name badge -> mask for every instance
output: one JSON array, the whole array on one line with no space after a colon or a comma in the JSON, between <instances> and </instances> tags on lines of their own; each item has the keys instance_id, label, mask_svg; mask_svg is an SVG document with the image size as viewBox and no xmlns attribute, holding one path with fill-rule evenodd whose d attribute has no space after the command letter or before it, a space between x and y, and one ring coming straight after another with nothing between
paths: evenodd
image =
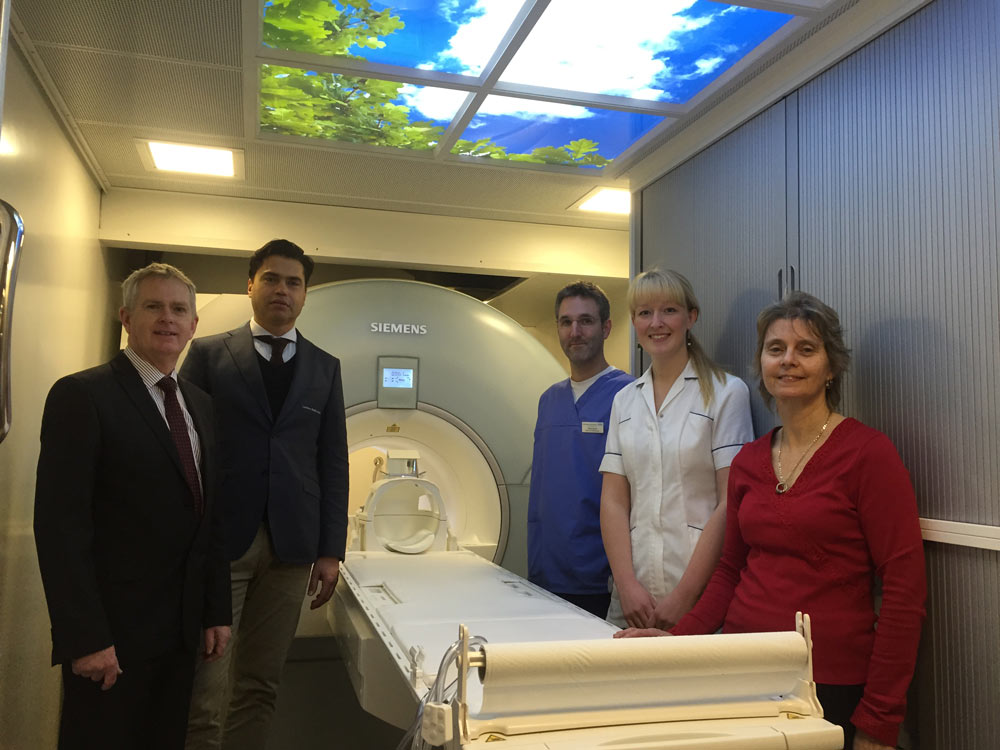
<instances>
[{"instance_id":1,"label":"name badge","mask_svg":"<svg viewBox=\"0 0 1000 750\"><path fill-rule=\"evenodd\" d=\"M604 426L603 422L582 422L581 424L583 433L604 434Z\"/></svg>"}]
</instances>

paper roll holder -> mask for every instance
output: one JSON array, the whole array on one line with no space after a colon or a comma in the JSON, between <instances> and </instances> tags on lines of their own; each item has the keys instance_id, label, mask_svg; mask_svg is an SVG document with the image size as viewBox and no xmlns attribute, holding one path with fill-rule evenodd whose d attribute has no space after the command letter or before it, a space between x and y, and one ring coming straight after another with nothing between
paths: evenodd
<instances>
[{"instance_id":1,"label":"paper roll holder","mask_svg":"<svg viewBox=\"0 0 1000 750\"><path fill-rule=\"evenodd\" d=\"M511 750L521 744L518 739L540 748L539 737L555 741L563 732L576 748L604 746L607 739L631 728L647 737L664 732L679 737L688 729L691 736L708 737L703 727L722 727L737 732L732 747L740 747L739 737L749 737L751 731L761 732L764 744L771 736L776 742L773 747L818 750L842 748L842 730L822 720L823 710L817 698L813 672L811 626L808 614L796 613L796 632L805 642L806 661L795 666L799 673L794 688L781 695L726 695L717 702L701 701L684 704L666 702L661 705L630 706L624 695L620 707L571 711L539 711L478 716L470 714L469 683L475 668L484 691L488 689L487 663L490 657L482 638L471 638L467 626L459 625L459 638L444 659L437 676L446 682L451 660L457 669L457 679L447 687L441 686L423 708L413 747L442 747L446 750L460 750L503 739ZM740 638L740 648L754 649L755 634L710 636L714 638ZM665 659L684 637L657 639ZM683 739L664 742L664 747L698 747L697 741L685 745ZM628 747L628 740L618 740L614 746ZM594 735L589 743L582 735ZM756 747L771 747L767 744L752 745Z\"/></svg>"}]
</instances>

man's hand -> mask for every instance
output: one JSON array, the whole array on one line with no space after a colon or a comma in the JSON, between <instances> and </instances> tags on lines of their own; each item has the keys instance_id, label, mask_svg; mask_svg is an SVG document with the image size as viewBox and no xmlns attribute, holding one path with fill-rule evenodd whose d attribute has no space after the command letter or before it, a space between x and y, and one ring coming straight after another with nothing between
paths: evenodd
<instances>
[{"instance_id":1,"label":"man's hand","mask_svg":"<svg viewBox=\"0 0 1000 750\"><path fill-rule=\"evenodd\" d=\"M217 660L223 656L228 643L231 637L231 626L215 626L204 629L204 649L201 657L207 662L212 662Z\"/></svg>"},{"instance_id":2,"label":"man's hand","mask_svg":"<svg viewBox=\"0 0 1000 750\"><path fill-rule=\"evenodd\" d=\"M319 557L313 566L307 591L308 596L316 595L310 605L310 609L316 609L324 605L332 595L338 579L340 560L334 557Z\"/></svg>"},{"instance_id":3,"label":"man's hand","mask_svg":"<svg viewBox=\"0 0 1000 750\"><path fill-rule=\"evenodd\" d=\"M101 689L105 691L110 689L117 681L118 675L122 673L116 654L116 648L112 645L102 650L72 660L71 667L73 674L90 679L95 682L102 682Z\"/></svg>"}]
</instances>

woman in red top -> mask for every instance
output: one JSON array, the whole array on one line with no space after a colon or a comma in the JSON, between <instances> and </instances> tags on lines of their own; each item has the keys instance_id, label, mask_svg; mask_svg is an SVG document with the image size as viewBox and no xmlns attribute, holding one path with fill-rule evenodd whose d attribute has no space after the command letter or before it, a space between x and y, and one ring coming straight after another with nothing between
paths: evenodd
<instances>
[{"instance_id":1,"label":"woman in red top","mask_svg":"<svg viewBox=\"0 0 1000 750\"><path fill-rule=\"evenodd\" d=\"M926 593L923 548L912 484L894 447L885 435L835 411L849 358L836 312L811 295L797 292L762 311L758 319L757 366L764 401L774 404L782 425L744 448L731 465L724 553L698 604L670 631L675 635L727 632L761 632L793 629L796 610L811 615L814 646L814 676L827 719L845 728L845 749L876 750L895 747L916 659ZM875 614L872 585L875 576L882 581L882 608ZM632 629L619 636L654 635L663 631Z\"/></svg>"}]
</instances>

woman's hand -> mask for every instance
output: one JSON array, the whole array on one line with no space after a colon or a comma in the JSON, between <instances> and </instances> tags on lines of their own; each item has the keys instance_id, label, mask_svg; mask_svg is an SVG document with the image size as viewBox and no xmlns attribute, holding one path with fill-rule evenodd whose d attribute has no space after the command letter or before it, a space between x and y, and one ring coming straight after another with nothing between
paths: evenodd
<instances>
[{"instance_id":1,"label":"woman's hand","mask_svg":"<svg viewBox=\"0 0 1000 750\"><path fill-rule=\"evenodd\" d=\"M894 750L893 746L886 745L859 729L856 730L852 750Z\"/></svg>"},{"instance_id":2,"label":"woman's hand","mask_svg":"<svg viewBox=\"0 0 1000 750\"><path fill-rule=\"evenodd\" d=\"M654 599L637 579L617 588L624 618L629 626L635 628L648 628L654 625L653 617L656 604Z\"/></svg>"},{"instance_id":3,"label":"woman's hand","mask_svg":"<svg viewBox=\"0 0 1000 750\"><path fill-rule=\"evenodd\" d=\"M670 632L656 628L629 628L618 631L613 634L613 638L631 638L650 637L673 636Z\"/></svg>"},{"instance_id":4,"label":"woman's hand","mask_svg":"<svg viewBox=\"0 0 1000 750\"><path fill-rule=\"evenodd\" d=\"M685 614L693 607L697 600L697 596L689 597L681 594L678 587L657 602L653 613L653 627L666 630L676 625Z\"/></svg>"}]
</instances>

